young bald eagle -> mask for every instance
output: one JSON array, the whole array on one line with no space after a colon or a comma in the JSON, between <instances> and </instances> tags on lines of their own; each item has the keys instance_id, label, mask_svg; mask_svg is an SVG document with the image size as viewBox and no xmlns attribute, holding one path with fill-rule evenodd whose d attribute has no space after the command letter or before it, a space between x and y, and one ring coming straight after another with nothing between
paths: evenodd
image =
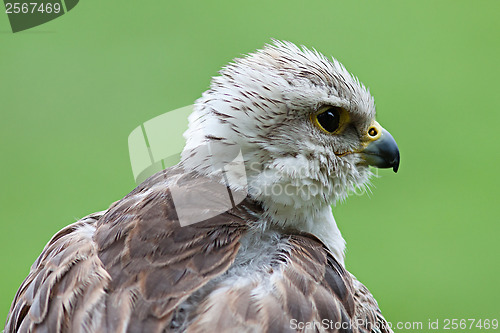
<instances>
[{"instance_id":1,"label":"young bald eagle","mask_svg":"<svg viewBox=\"0 0 500 333\"><path fill-rule=\"evenodd\" d=\"M58 232L46 246L17 292L8 316L5 332L293 332L298 331L367 332L391 332L372 295L344 266L345 242L335 222L330 205L357 187L366 185L371 175L369 165L397 170L399 165L399 150L392 136L376 122L374 101L368 90L337 61L291 43L275 41L272 45L229 64L212 81L211 86L196 103L185 135L187 142L180 163L151 177L106 211L90 215ZM184 225L176 211L175 191L198 219ZM222 170L234 159L233 151L238 151L244 163L244 172L231 176L230 182ZM219 209L229 192L233 205L226 211ZM212 190L223 185L225 191Z\"/></svg>"}]
</instances>

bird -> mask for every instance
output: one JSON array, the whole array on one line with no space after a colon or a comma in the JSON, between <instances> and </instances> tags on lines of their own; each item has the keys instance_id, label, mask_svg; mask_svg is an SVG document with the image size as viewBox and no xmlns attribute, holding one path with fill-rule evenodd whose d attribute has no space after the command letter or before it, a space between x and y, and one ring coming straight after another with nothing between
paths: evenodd
<instances>
[{"instance_id":1,"label":"bird","mask_svg":"<svg viewBox=\"0 0 500 333\"><path fill-rule=\"evenodd\" d=\"M260 49L231 61L211 81L210 86L195 103L185 136L186 142L179 163L153 175L107 209L87 216L57 232L41 252L14 297L5 326L4 333L17 332L392 332L373 295L345 266L346 243L333 216L332 204L343 201L352 191L370 187L374 168L391 168L397 173L400 162L399 149L393 136L375 120L375 101L369 90L335 58L329 58L312 48L274 39Z\"/></svg>"}]
</instances>

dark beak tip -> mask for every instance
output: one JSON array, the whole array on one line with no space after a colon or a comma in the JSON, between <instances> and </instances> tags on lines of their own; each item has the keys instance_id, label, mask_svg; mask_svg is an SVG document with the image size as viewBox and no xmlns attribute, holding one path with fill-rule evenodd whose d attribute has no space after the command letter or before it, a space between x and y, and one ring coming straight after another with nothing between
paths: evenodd
<instances>
[{"instance_id":1,"label":"dark beak tip","mask_svg":"<svg viewBox=\"0 0 500 333\"><path fill-rule=\"evenodd\" d=\"M393 170L396 174L398 171L400 162L400 158L399 149L397 149L397 153L396 157L393 162L392 164L393 166Z\"/></svg>"}]
</instances>

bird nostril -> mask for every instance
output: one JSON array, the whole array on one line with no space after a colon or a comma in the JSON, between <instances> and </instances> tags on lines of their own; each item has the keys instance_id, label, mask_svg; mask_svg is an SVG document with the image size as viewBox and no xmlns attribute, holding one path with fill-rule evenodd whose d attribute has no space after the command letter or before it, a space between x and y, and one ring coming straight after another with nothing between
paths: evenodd
<instances>
[{"instance_id":1,"label":"bird nostril","mask_svg":"<svg viewBox=\"0 0 500 333\"><path fill-rule=\"evenodd\" d=\"M371 127L368 131L368 134L372 137L373 137L377 136L378 132L376 128L375 127Z\"/></svg>"}]
</instances>

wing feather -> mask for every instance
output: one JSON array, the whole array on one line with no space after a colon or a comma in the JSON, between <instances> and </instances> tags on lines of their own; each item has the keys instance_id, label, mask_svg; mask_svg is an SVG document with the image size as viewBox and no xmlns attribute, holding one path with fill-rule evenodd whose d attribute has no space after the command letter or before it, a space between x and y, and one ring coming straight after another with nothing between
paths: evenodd
<instances>
[{"instance_id":1,"label":"wing feather","mask_svg":"<svg viewBox=\"0 0 500 333\"><path fill-rule=\"evenodd\" d=\"M94 301L87 304L93 305L104 296L103 289L109 280L109 276L97 257L97 248L91 240L91 236L95 228L96 222L104 213L100 212L88 216L64 228L51 239L33 265L28 276L22 284L14 298L5 328L5 332L14 332L39 331L58 332L69 325L69 316L73 314L75 301L86 288L86 299Z\"/></svg>"},{"instance_id":2,"label":"wing feather","mask_svg":"<svg viewBox=\"0 0 500 333\"><path fill-rule=\"evenodd\" d=\"M196 185L209 191L210 187L203 184L212 180L200 178L193 182L193 176L174 169L157 174L110 207L108 211L91 215L63 229L52 238L33 265L30 273L16 293L4 332L48 331L53 332L73 331L78 332L104 331L111 332L142 331L159 332L168 329L174 309L195 291L230 267L239 249L239 239L246 230L248 221L255 218L246 213L254 203L247 201L222 214L192 225L181 227L178 220L169 187L182 182L187 190ZM219 193L200 193L216 204L224 199Z\"/></svg>"},{"instance_id":3,"label":"wing feather","mask_svg":"<svg viewBox=\"0 0 500 333\"><path fill-rule=\"evenodd\" d=\"M217 208L223 199L222 194L209 192L208 179L199 179L193 183L193 176L184 174L177 168L158 173L105 211L90 215L58 232L49 242L33 265L29 274L19 289L11 306L4 332L164 332L169 331L204 332L208 331L229 332L295 332L291 321L317 324L301 331L308 332L391 332L370 292L339 264L320 240L310 234L298 233L281 234L280 243L266 264L243 276L232 276L231 270L240 248L240 239L248 234L249 224L255 222L261 208L248 198L230 210L198 223L181 227L176 212L169 188L182 183L189 192L196 185L199 194L213 201L213 206ZM188 314L179 313L191 299L196 301ZM322 326L323 319L330 323L350 324L346 326ZM360 320L364 324L360 326L352 325Z\"/></svg>"}]
</instances>

